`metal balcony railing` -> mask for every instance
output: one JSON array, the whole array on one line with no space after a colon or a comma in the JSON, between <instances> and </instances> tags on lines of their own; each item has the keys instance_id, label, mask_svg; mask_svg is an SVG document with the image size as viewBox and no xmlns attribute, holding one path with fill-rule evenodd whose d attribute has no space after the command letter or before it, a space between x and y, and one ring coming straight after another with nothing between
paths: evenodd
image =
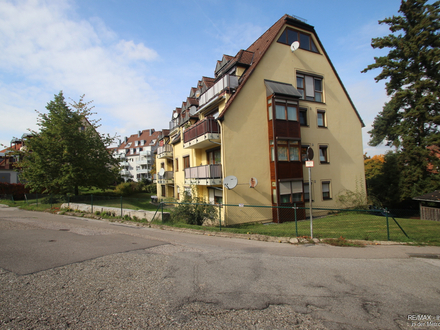
<instances>
[{"instance_id":1,"label":"metal balcony railing","mask_svg":"<svg viewBox=\"0 0 440 330\"><path fill-rule=\"evenodd\" d=\"M213 118L206 118L202 120L191 126L187 129L185 131L183 135L184 135L184 143L186 143L200 136L202 136L207 133L215 133L219 134L220 133L220 129L219 125L215 119Z\"/></svg>"},{"instance_id":2,"label":"metal balcony railing","mask_svg":"<svg viewBox=\"0 0 440 330\"><path fill-rule=\"evenodd\" d=\"M167 145L161 146L160 145L157 149L157 155L159 155L166 152L173 152L173 146L168 144Z\"/></svg>"},{"instance_id":3,"label":"metal balcony railing","mask_svg":"<svg viewBox=\"0 0 440 330\"><path fill-rule=\"evenodd\" d=\"M208 165L202 165L202 166L186 168L185 171L185 179L217 179L222 178L222 165L220 164L212 164Z\"/></svg>"},{"instance_id":4,"label":"metal balcony railing","mask_svg":"<svg viewBox=\"0 0 440 330\"><path fill-rule=\"evenodd\" d=\"M228 88L234 89L234 88L238 87L238 77L233 75L230 75L226 74L210 88L204 93L200 96L199 101L199 108L201 107L223 91Z\"/></svg>"}]
</instances>

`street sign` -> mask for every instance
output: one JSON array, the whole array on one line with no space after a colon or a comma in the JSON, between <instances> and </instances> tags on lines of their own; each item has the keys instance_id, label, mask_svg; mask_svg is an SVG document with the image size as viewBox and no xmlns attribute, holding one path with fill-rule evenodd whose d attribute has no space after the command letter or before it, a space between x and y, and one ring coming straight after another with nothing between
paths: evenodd
<instances>
[{"instance_id":1,"label":"street sign","mask_svg":"<svg viewBox=\"0 0 440 330\"><path fill-rule=\"evenodd\" d=\"M305 165L307 168L314 167L314 161L310 160L312 161L307 161L306 160Z\"/></svg>"}]
</instances>

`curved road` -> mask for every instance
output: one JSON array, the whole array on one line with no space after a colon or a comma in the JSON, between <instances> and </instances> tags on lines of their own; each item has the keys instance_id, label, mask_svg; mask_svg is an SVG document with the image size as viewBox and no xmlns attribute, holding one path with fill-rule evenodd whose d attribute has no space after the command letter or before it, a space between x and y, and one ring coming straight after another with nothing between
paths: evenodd
<instances>
[{"instance_id":1,"label":"curved road","mask_svg":"<svg viewBox=\"0 0 440 330\"><path fill-rule=\"evenodd\" d=\"M369 246L364 248L343 248L324 245L292 245L191 234L68 216L26 211L2 207L0 213L0 329L120 329L386 329L440 329L440 247L415 247L396 245Z\"/></svg>"}]
</instances>

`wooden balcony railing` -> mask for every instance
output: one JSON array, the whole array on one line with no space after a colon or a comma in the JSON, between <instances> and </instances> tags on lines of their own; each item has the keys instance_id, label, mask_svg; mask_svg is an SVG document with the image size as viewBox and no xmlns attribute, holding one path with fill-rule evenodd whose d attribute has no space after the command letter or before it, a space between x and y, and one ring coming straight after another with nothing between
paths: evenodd
<instances>
[{"instance_id":1,"label":"wooden balcony railing","mask_svg":"<svg viewBox=\"0 0 440 330\"><path fill-rule=\"evenodd\" d=\"M184 133L184 143L186 143L198 137L202 136L207 133L215 133L219 134L220 133L220 129L219 125L215 119L213 118L205 118L188 128Z\"/></svg>"}]
</instances>

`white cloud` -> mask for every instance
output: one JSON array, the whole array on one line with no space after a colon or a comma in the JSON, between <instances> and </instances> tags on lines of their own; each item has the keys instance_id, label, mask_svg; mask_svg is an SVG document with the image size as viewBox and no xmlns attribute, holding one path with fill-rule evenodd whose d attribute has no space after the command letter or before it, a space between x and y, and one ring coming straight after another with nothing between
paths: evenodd
<instances>
[{"instance_id":1,"label":"white cloud","mask_svg":"<svg viewBox=\"0 0 440 330\"><path fill-rule=\"evenodd\" d=\"M110 129L116 126L135 131L148 128L158 128L168 121L168 112L142 73L145 69L146 62L159 58L157 52L141 43L137 44L130 40L120 40L99 18L94 18L89 21L70 18L75 16L68 0L49 1L41 0L24 0L20 1L2 0L0 4L0 73L2 83L0 87L0 107L2 114L2 127L7 126L8 130L2 129L1 142L10 141L12 135L22 135L35 119L34 108L44 112L44 106L62 89L66 96L77 100L80 95L86 94L86 100L94 100L95 109L102 121L103 127ZM16 120L19 113L21 120Z\"/></svg>"},{"instance_id":2,"label":"white cloud","mask_svg":"<svg viewBox=\"0 0 440 330\"><path fill-rule=\"evenodd\" d=\"M156 51L148 48L143 45L143 43L137 44L137 45L132 41L121 40L116 47L122 54L124 56L130 59L137 60L142 60L149 61L158 58L158 55Z\"/></svg>"}]
</instances>

